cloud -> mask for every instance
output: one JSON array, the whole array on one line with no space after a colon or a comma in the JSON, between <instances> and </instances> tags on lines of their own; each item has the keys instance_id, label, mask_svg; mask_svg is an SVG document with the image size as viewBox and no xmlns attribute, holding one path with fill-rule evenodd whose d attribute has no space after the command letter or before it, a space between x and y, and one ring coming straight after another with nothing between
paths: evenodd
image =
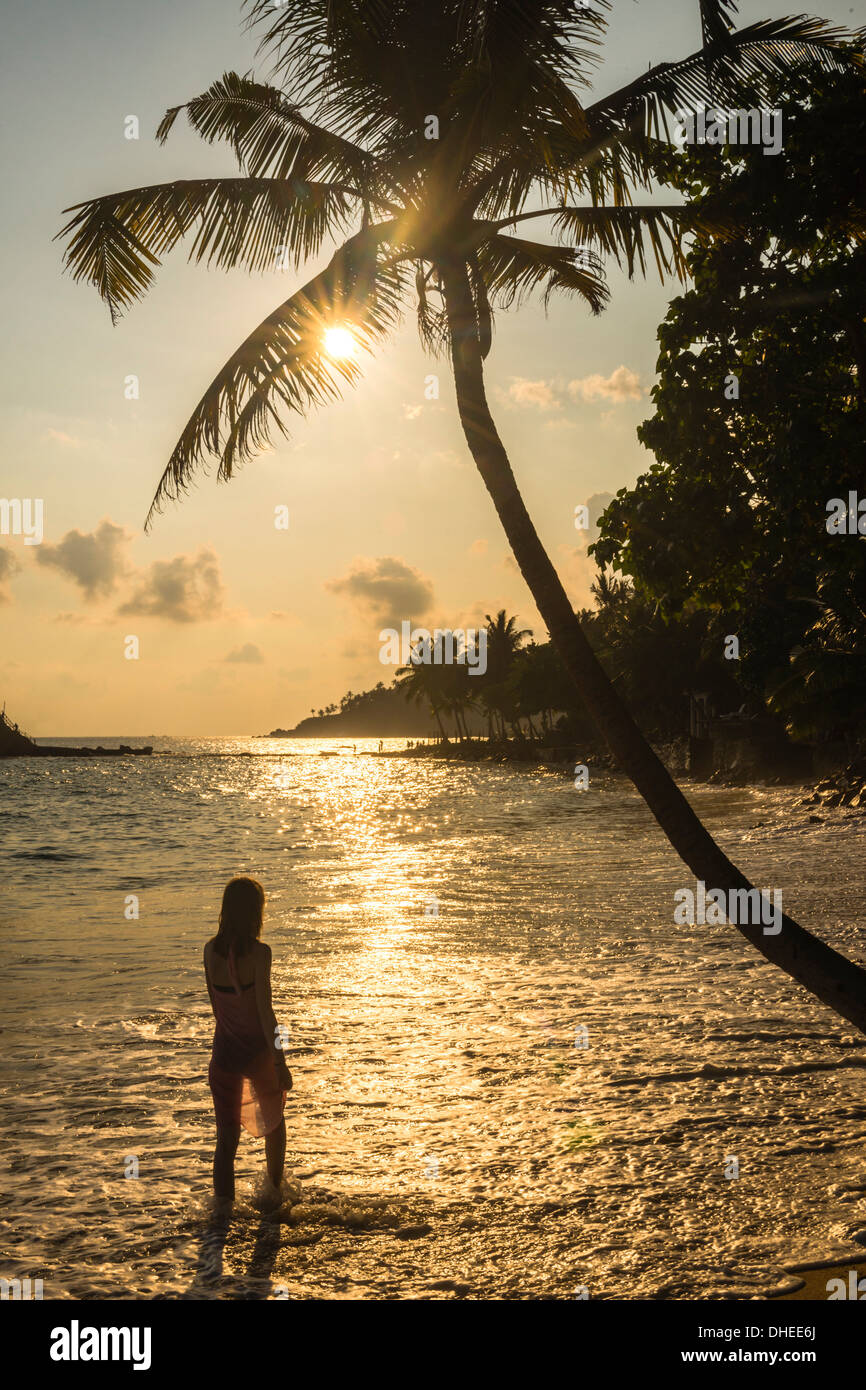
<instances>
[{"instance_id":1,"label":"cloud","mask_svg":"<svg viewBox=\"0 0 866 1390\"><path fill-rule=\"evenodd\" d=\"M13 575L21 568L20 563L14 553L8 548L0 547L0 606L11 601L11 596L6 590L6 586Z\"/></svg>"},{"instance_id":2,"label":"cloud","mask_svg":"<svg viewBox=\"0 0 866 1390\"><path fill-rule=\"evenodd\" d=\"M130 532L106 519L92 533L83 533L76 529L68 532L57 545L44 544L36 549L36 559L40 565L55 568L79 586L88 601L112 593L118 581L127 571L128 565L124 550L131 538Z\"/></svg>"},{"instance_id":3,"label":"cloud","mask_svg":"<svg viewBox=\"0 0 866 1390\"><path fill-rule=\"evenodd\" d=\"M556 567L571 602L576 609L592 607L594 602L590 585L595 581L598 571L595 561L586 551L563 545L557 546L558 558Z\"/></svg>"},{"instance_id":4,"label":"cloud","mask_svg":"<svg viewBox=\"0 0 866 1390\"><path fill-rule=\"evenodd\" d=\"M259 647L252 643L247 643L242 646L233 650L223 658L223 662L235 664L260 664L264 663L264 657Z\"/></svg>"},{"instance_id":5,"label":"cloud","mask_svg":"<svg viewBox=\"0 0 866 1390\"><path fill-rule=\"evenodd\" d=\"M535 407L543 410L560 408L552 386L543 380L534 381L522 378L514 378L508 389L508 397L516 404L522 407Z\"/></svg>"},{"instance_id":6,"label":"cloud","mask_svg":"<svg viewBox=\"0 0 866 1390\"><path fill-rule=\"evenodd\" d=\"M398 557L365 558L360 556L354 562L348 574L341 578L326 582L325 587L332 593L346 597L365 617L375 621L382 626L394 626L404 619L416 620L430 611L433 603L433 585L420 572Z\"/></svg>"},{"instance_id":7,"label":"cloud","mask_svg":"<svg viewBox=\"0 0 866 1390\"><path fill-rule=\"evenodd\" d=\"M210 619L219 615L223 609L224 592L217 553L212 548L204 547L195 556L179 555L170 560L154 562L137 584L130 599L119 608L118 613L124 615L164 618L174 622L186 623Z\"/></svg>"},{"instance_id":8,"label":"cloud","mask_svg":"<svg viewBox=\"0 0 866 1390\"><path fill-rule=\"evenodd\" d=\"M79 448L82 444L82 440L63 431L50 428L46 432L46 439L56 442L66 447L75 448Z\"/></svg>"},{"instance_id":9,"label":"cloud","mask_svg":"<svg viewBox=\"0 0 866 1390\"><path fill-rule=\"evenodd\" d=\"M71 611L59 611L52 620L56 623L71 626L79 626L83 625L94 626L100 626L100 619L89 617L79 612Z\"/></svg>"},{"instance_id":10,"label":"cloud","mask_svg":"<svg viewBox=\"0 0 866 1390\"><path fill-rule=\"evenodd\" d=\"M597 373L570 382L568 386L569 393L573 398L588 401L599 399L610 400L619 403L629 400L640 399L644 394L639 375L621 364L606 378Z\"/></svg>"},{"instance_id":11,"label":"cloud","mask_svg":"<svg viewBox=\"0 0 866 1390\"><path fill-rule=\"evenodd\" d=\"M590 528L594 534L588 536L588 543L597 538L597 528L599 519L613 498L613 494L609 492L603 492L589 496L585 504L589 512Z\"/></svg>"},{"instance_id":12,"label":"cloud","mask_svg":"<svg viewBox=\"0 0 866 1390\"><path fill-rule=\"evenodd\" d=\"M587 507L590 524L588 530L575 530L575 546L559 545L558 552L560 559L557 566L569 597L576 607L591 607L594 601L590 586L597 579L598 569L596 559L588 554L588 546L598 539L598 520L614 496L608 491L590 495L583 504Z\"/></svg>"}]
</instances>

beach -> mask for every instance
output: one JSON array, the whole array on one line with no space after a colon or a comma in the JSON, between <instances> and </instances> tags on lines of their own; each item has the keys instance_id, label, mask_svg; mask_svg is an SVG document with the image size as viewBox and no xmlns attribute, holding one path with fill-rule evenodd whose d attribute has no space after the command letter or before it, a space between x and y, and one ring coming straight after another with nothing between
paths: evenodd
<instances>
[{"instance_id":1,"label":"beach","mask_svg":"<svg viewBox=\"0 0 866 1390\"><path fill-rule=\"evenodd\" d=\"M866 1046L861 1036L761 959L731 927L674 925L674 892L694 884L629 783L604 771L581 794L561 772L373 755L379 740L355 740L359 757L323 740L151 738L153 758L17 760L3 765L0 929L6 990L2 1063L4 1277L42 1277L46 1299L762 1298L800 1287L789 1265L857 1258L866 1243ZM260 878L269 896L264 938L272 948L275 1015L290 1028L287 1189L276 1211L261 1199L262 1144L241 1138L236 1211L224 1229L209 1208L213 1120L206 1074L213 1024L200 961L226 879L239 872ZM700 816L759 887L783 889L785 910L857 960L866 815L839 806L811 816L799 788L686 785Z\"/></svg>"}]
</instances>

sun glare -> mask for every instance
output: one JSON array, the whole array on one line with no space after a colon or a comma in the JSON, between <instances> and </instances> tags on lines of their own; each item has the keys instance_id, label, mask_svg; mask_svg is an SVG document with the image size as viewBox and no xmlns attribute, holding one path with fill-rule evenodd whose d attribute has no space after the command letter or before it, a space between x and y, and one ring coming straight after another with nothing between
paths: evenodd
<instances>
[{"instance_id":1,"label":"sun glare","mask_svg":"<svg viewBox=\"0 0 866 1390\"><path fill-rule=\"evenodd\" d=\"M325 351L333 358L344 359L355 355L357 344L354 336L351 331L343 327L337 327L326 330L324 340Z\"/></svg>"}]
</instances>

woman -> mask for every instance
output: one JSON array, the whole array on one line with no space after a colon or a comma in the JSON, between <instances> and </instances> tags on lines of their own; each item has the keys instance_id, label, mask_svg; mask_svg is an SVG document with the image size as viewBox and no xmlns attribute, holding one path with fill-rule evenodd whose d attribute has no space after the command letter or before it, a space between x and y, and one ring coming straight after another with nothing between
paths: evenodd
<instances>
[{"instance_id":1,"label":"woman","mask_svg":"<svg viewBox=\"0 0 866 1390\"><path fill-rule=\"evenodd\" d=\"M213 1170L215 1198L221 1205L234 1200L234 1161L242 1126L253 1135L265 1137L267 1173L275 1189L279 1189L284 1163L286 1136L283 1108L293 1081L279 1046L277 1022L272 1008L270 975L271 949L259 940L262 928L265 898L261 884L249 877L233 878L224 889L218 932L204 947L204 966L209 995L216 1022L209 1073L217 1126L217 1139Z\"/></svg>"}]
</instances>

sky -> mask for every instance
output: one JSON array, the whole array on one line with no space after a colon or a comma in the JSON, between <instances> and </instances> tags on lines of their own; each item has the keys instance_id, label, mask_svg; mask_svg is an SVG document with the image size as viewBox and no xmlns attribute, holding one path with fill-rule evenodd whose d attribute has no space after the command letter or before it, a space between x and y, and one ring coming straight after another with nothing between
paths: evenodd
<instances>
[{"instance_id":1,"label":"sky","mask_svg":"<svg viewBox=\"0 0 866 1390\"><path fill-rule=\"evenodd\" d=\"M143 520L171 449L208 382L251 328L330 259L329 248L299 271L223 272L187 264L182 247L165 261L150 292L114 327L96 290L61 273L61 209L92 196L175 178L237 173L230 151L205 145L180 122L164 148L152 136L166 108L191 98L227 70L267 75L237 1L29 0L4 16L0 164L6 197L3 224L2 450L0 497L43 500L42 544L26 545L22 535L0 535L0 704L34 736L250 734L293 725L310 712L394 676L379 660L379 631L405 618L427 626L476 627L503 606L544 641L544 630L460 432L447 362L426 359L409 318L338 405L288 421L289 435L223 486L206 477L144 535ZM634 431L650 413L658 328L677 285L629 280L610 267L611 306L595 319L579 301L531 302L498 318L486 375L491 405L530 513L575 605L587 605L593 569L574 523L575 507L589 504L591 515L651 464ZM686 55L701 45L697 0L615 0L594 91L614 90L653 63ZM821 0L817 14L849 27L866 21L865 6ZM801 6L767 1L741 5L740 24L800 11ZM275 528L275 508L288 508L288 529ZM128 116L137 116L141 138L127 140ZM439 399L427 399L430 373L439 377Z\"/></svg>"}]
</instances>

